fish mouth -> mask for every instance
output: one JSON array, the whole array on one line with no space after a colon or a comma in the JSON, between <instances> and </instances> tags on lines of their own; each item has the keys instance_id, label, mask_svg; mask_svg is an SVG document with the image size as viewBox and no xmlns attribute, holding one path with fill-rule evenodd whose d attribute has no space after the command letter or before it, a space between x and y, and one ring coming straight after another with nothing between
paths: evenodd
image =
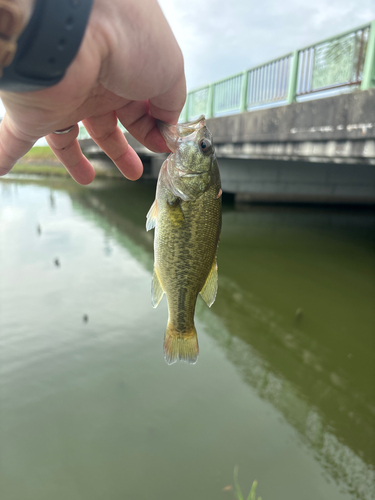
<instances>
[{"instance_id":1,"label":"fish mouth","mask_svg":"<svg viewBox=\"0 0 375 500\"><path fill-rule=\"evenodd\" d=\"M203 172L198 172L200 173L187 173L182 176L184 177L195 177L199 176L203 174Z\"/></svg>"},{"instance_id":2,"label":"fish mouth","mask_svg":"<svg viewBox=\"0 0 375 500\"><path fill-rule=\"evenodd\" d=\"M204 174L204 172L198 172L184 171L176 167L175 167L178 172L179 176L182 177L195 177Z\"/></svg>"},{"instance_id":3,"label":"fish mouth","mask_svg":"<svg viewBox=\"0 0 375 500\"><path fill-rule=\"evenodd\" d=\"M157 119L157 126L169 149L174 153L176 152L178 146L178 142L185 137L192 134L197 132L201 128L205 127L205 117L202 115L197 119L191 122L182 123L178 123L175 125L171 125L161 121Z\"/></svg>"},{"instance_id":4,"label":"fish mouth","mask_svg":"<svg viewBox=\"0 0 375 500\"><path fill-rule=\"evenodd\" d=\"M178 137L176 129L176 125L170 125L163 122L159 120L157 120L157 124L158 128L168 147L173 153L175 153L177 148L177 143Z\"/></svg>"}]
</instances>

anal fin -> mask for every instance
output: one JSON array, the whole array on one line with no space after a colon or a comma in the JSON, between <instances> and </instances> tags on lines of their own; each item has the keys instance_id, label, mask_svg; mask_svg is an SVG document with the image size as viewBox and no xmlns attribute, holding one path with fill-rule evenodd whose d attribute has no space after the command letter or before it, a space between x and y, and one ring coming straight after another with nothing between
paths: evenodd
<instances>
[{"instance_id":1,"label":"anal fin","mask_svg":"<svg viewBox=\"0 0 375 500\"><path fill-rule=\"evenodd\" d=\"M218 269L217 267L216 256L206 281L200 293L201 296L209 307L214 303L216 297L218 286Z\"/></svg>"},{"instance_id":2,"label":"anal fin","mask_svg":"<svg viewBox=\"0 0 375 500\"><path fill-rule=\"evenodd\" d=\"M164 291L156 271L155 267L154 266L152 281L151 287L152 305L155 309L157 307L163 296L164 292Z\"/></svg>"}]
</instances>

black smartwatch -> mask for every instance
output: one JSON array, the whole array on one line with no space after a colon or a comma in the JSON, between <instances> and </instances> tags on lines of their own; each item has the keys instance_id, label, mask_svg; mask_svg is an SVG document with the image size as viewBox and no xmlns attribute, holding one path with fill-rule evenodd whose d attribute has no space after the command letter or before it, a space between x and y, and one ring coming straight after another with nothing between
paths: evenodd
<instances>
[{"instance_id":1,"label":"black smartwatch","mask_svg":"<svg viewBox=\"0 0 375 500\"><path fill-rule=\"evenodd\" d=\"M34 11L29 22L17 41L17 50L11 64L3 70L3 74L0 80L0 89L15 92L25 92L38 90L50 87L61 81L67 69L74 59L82 41L92 6L94 0L36 0Z\"/></svg>"}]
</instances>

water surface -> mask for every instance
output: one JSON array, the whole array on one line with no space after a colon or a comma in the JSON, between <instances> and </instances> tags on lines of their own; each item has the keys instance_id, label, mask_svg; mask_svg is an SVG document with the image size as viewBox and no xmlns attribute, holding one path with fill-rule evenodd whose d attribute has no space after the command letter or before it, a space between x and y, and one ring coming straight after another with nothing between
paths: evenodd
<instances>
[{"instance_id":1,"label":"water surface","mask_svg":"<svg viewBox=\"0 0 375 500\"><path fill-rule=\"evenodd\" d=\"M165 298L155 311L151 306L152 234L145 231L145 216L155 196L153 183L99 182L83 189L70 181L33 182L6 178L0 182L0 497L5 500L151 499L208 500L233 498L233 492L222 489L231 484L234 466L238 464L241 485L246 494L255 478L263 500L326 500L374 499L374 421L375 417L374 372L375 287L374 214L370 210L225 206L218 259L220 280L218 298L210 310L200 300L196 316L201 355L195 367L180 363L168 367L163 359L162 344L167 318Z\"/></svg>"}]
</instances>

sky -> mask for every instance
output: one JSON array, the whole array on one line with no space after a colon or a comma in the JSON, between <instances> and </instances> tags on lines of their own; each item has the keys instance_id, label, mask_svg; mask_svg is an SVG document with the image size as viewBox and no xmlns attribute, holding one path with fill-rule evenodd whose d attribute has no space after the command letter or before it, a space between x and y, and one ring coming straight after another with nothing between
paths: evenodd
<instances>
[{"instance_id":1,"label":"sky","mask_svg":"<svg viewBox=\"0 0 375 500\"><path fill-rule=\"evenodd\" d=\"M184 55L188 90L219 80L323 39L366 23L375 19L375 0L204 0L159 0L160 5L179 43Z\"/></svg>"},{"instance_id":2,"label":"sky","mask_svg":"<svg viewBox=\"0 0 375 500\"><path fill-rule=\"evenodd\" d=\"M187 0L159 0L160 5L181 47L184 57L188 91L232 75L239 72L344 31L351 29L375 19L375 0ZM0 100L0 117L5 113Z\"/></svg>"}]
</instances>

